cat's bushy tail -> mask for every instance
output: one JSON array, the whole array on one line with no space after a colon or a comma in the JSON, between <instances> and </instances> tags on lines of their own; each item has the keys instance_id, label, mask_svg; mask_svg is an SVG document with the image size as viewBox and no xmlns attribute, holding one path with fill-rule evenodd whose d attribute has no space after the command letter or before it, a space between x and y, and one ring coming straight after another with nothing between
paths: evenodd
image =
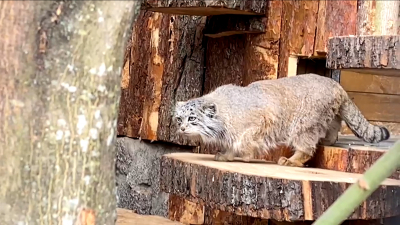
<instances>
[{"instance_id":1,"label":"cat's bushy tail","mask_svg":"<svg viewBox=\"0 0 400 225\"><path fill-rule=\"evenodd\" d=\"M352 100L346 95L346 97L343 102L340 108L340 115L354 134L356 137L360 138L369 143L377 143L386 140L390 138L390 134L387 128L380 126L374 125L368 122L361 112Z\"/></svg>"}]
</instances>

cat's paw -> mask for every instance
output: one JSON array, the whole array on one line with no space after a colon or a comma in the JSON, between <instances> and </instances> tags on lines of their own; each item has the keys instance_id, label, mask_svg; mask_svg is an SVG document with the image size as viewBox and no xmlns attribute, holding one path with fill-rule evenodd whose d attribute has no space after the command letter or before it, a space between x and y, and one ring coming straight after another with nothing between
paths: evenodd
<instances>
[{"instance_id":1,"label":"cat's paw","mask_svg":"<svg viewBox=\"0 0 400 225\"><path fill-rule=\"evenodd\" d=\"M220 152L219 152L215 155L214 159L215 161L219 161L224 162L233 161L234 157L233 155L228 154L224 154Z\"/></svg>"},{"instance_id":2,"label":"cat's paw","mask_svg":"<svg viewBox=\"0 0 400 225\"><path fill-rule=\"evenodd\" d=\"M285 157L280 157L278 161L278 165L286 166L297 167L304 167L304 165L300 162L296 161L292 161L289 159Z\"/></svg>"}]
</instances>

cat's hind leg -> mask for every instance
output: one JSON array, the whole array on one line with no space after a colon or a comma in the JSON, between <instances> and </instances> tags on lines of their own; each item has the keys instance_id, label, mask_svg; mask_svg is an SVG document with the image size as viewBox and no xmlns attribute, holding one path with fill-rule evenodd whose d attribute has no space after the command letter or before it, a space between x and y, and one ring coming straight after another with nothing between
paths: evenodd
<instances>
[{"instance_id":1,"label":"cat's hind leg","mask_svg":"<svg viewBox=\"0 0 400 225\"><path fill-rule=\"evenodd\" d=\"M312 156L302 151L295 151L294 155L289 158L284 157L280 157L278 161L278 165L288 166L297 167L303 167L305 163L309 161L312 157Z\"/></svg>"},{"instance_id":2,"label":"cat's hind leg","mask_svg":"<svg viewBox=\"0 0 400 225\"><path fill-rule=\"evenodd\" d=\"M319 142L322 145L329 146L334 145L338 138L338 134L341 128L341 123L342 119L338 116L336 116L329 126L327 132L325 136L325 138L321 138Z\"/></svg>"},{"instance_id":3,"label":"cat's hind leg","mask_svg":"<svg viewBox=\"0 0 400 225\"><path fill-rule=\"evenodd\" d=\"M234 151L230 150L225 150L225 152L223 153L219 152L215 155L214 160L217 161L226 162L230 162L234 160L235 155Z\"/></svg>"}]
</instances>

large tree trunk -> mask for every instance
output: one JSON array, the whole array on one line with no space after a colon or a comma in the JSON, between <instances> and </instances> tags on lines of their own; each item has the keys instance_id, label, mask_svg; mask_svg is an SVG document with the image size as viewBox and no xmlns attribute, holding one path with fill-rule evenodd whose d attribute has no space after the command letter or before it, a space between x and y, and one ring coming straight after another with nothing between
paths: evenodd
<instances>
[{"instance_id":1,"label":"large tree trunk","mask_svg":"<svg viewBox=\"0 0 400 225\"><path fill-rule=\"evenodd\" d=\"M116 215L115 175L114 170L115 155L114 144L116 133L116 121L120 92L120 76L127 35L131 24L139 9L140 1L71 1L67 2L55 1L0 1L0 50L1 54L0 69L0 224L114 224Z\"/></svg>"}]
</instances>

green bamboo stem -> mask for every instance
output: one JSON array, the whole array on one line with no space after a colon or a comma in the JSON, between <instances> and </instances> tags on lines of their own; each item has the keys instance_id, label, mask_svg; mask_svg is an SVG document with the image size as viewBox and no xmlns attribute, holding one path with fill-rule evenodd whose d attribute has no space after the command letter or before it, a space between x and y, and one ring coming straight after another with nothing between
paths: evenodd
<instances>
[{"instance_id":1,"label":"green bamboo stem","mask_svg":"<svg viewBox=\"0 0 400 225\"><path fill-rule=\"evenodd\" d=\"M385 179L391 175L399 166L400 162L400 141L397 141L393 146L370 167L358 181L352 185L329 207L312 225L339 225L351 215L355 209L375 191Z\"/></svg>"}]
</instances>

